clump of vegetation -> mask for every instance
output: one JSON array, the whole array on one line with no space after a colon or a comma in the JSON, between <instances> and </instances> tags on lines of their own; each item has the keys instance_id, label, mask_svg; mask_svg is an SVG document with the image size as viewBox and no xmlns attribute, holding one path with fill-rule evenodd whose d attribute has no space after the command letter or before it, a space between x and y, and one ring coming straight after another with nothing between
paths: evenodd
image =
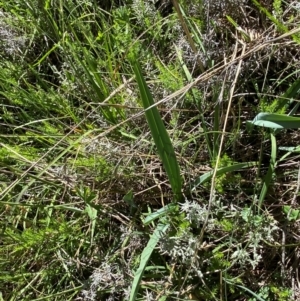
<instances>
[{"instance_id":1,"label":"clump of vegetation","mask_svg":"<svg viewBox=\"0 0 300 301\"><path fill-rule=\"evenodd\" d=\"M0 208L1 243L0 300L161 300L300 300L298 275L299 247L299 136L300 52L300 9L296 1L198 1L194 0L104 1L89 0L57 1L0 1L0 107L1 117L0 140Z\"/></svg>"}]
</instances>

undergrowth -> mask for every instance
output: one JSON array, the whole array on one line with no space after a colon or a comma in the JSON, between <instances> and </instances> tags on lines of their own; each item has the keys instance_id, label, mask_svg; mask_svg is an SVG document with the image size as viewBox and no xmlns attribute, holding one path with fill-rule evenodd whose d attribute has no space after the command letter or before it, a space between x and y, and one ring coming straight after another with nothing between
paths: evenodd
<instances>
[{"instance_id":1,"label":"undergrowth","mask_svg":"<svg viewBox=\"0 0 300 301\"><path fill-rule=\"evenodd\" d=\"M0 300L250 300L300 300L299 267L300 242L299 188L300 184L298 114L300 84L299 77L300 9L298 1L174 0L170 1L140 0L98 1L94 0L36 1L0 1L0 119L0 213L1 238L0 251Z\"/></svg>"}]
</instances>

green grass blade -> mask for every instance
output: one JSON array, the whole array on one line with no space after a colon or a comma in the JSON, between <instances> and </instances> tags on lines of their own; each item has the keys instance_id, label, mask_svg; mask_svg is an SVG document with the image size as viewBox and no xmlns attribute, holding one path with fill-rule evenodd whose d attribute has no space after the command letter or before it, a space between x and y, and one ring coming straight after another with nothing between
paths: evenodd
<instances>
[{"instance_id":1,"label":"green grass blade","mask_svg":"<svg viewBox=\"0 0 300 301\"><path fill-rule=\"evenodd\" d=\"M220 101L218 101L219 96L224 93L222 92L224 88L219 89L218 85L216 85L216 89L214 89L213 94L213 103L215 103L213 117L213 150L212 161L216 161L219 152L221 135L219 132L220 126L220 116L221 116L220 112L220 108L221 106Z\"/></svg>"},{"instance_id":2,"label":"green grass blade","mask_svg":"<svg viewBox=\"0 0 300 301\"><path fill-rule=\"evenodd\" d=\"M271 155L269 167L266 175L264 179L264 181L260 195L259 199L258 208L258 212L260 212L262 204L264 200L272 180L276 164L277 149L276 142L275 134L271 133Z\"/></svg>"},{"instance_id":3,"label":"green grass blade","mask_svg":"<svg viewBox=\"0 0 300 301\"><path fill-rule=\"evenodd\" d=\"M134 279L132 285L130 297L129 301L133 301L136 300L137 294L140 287L140 283L144 272L152 253L158 242L162 236L163 233L168 229L169 225L159 224L158 224L155 230L149 240L147 245L144 249L141 255L141 258L140 265L137 271L136 271Z\"/></svg>"},{"instance_id":4,"label":"green grass blade","mask_svg":"<svg viewBox=\"0 0 300 301\"><path fill-rule=\"evenodd\" d=\"M219 176L228 172L233 172L238 170L241 169L254 166L257 165L257 162L247 162L245 163L240 163L234 164L230 166L223 167L217 170L216 175ZM213 170L206 173L199 177L193 182L192 187L193 187L192 190L196 189L196 187L206 182L212 178L214 171L215 170Z\"/></svg>"},{"instance_id":5,"label":"green grass blade","mask_svg":"<svg viewBox=\"0 0 300 301\"><path fill-rule=\"evenodd\" d=\"M247 288L242 285L237 284L233 282L234 281L228 279L224 279L229 285L233 285L234 286L242 289L247 292L253 296L258 300L260 301L264 301L266 300L262 298L255 293L251 290Z\"/></svg>"},{"instance_id":6,"label":"green grass blade","mask_svg":"<svg viewBox=\"0 0 300 301\"><path fill-rule=\"evenodd\" d=\"M92 207L88 204L86 204L86 206L85 210L90 219L91 225L90 243L92 244L94 243L93 239L94 239L96 224L98 212L98 210Z\"/></svg>"},{"instance_id":7,"label":"green grass blade","mask_svg":"<svg viewBox=\"0 0 300 301\"><path fill-rule=\"evenodd\" d=\"M64 155L68 153L85 137L86 137L94 131L88 131L80 137L67 147L50 162L45 168L41 169L35 177L33 177L30 175L33 179L29 181L26 185L22 187L22 189L17 198L17 200L20 200L24 194L36 181L36 179L41 179L43 174L52 166L61 159ZM41 157L40 157L38 161L37 161L28 168L27 172L22 173L22 175L7 187L1 192L0 201L2 201L13 188L20 183L21 180L26 177L28 172L48 154L51 153L49 152L55 148L53 147L51 149ZM56 147L58 147L61 142L65 139L61 139L55 146ZM10 149L10 148L2 143L0 143L0 146Z\"/></svg>"},{"instance_id":8,"label":"green grass blade","mask_svg":"<svg viewBox=\"0 0 300 301\"><path fill-rule=\"evenodd\" d=\"M278 108L277 106L276 111L278 111L280 110L289 103L291 103L295 97L296 98L298 94L299 96L300 90L300 79L298 79L294 81L294 82L287 90L282 96L278 97L278 99L274 100L279 102Z\"/></svg>"},{"instance_id":9,"label":"green grass blade","mask_svg":"<svg viewBox=\"0 0 300 301\"><path fill-rule=\"evenodd\" d=\"M252 0L253 3L258 7L260 11L264 13L267 17L269 19L276 25L279 31L284 33L288 32L288 27L286 26L274 17L266 8L261 5L259 1L255 0Z\"/></svg>"},{"instance_id":10,"label":"green grass blade","mask_svg":"<svg viewBox=\"0 0 300 301\"><path fill-rule=\"evenodd\" d=\"M135 73L141 95L142 100L145 111L146 118L150 128L152 136L156 145L160 157L169 179L176 200L180 200L182 198L181 185L181 181L180 170L172 143L161 118L157 107L153 106L154 102L151 94L143 76L141 70L139 63L135 59L133 62L134 73Z\"/></svg>"},{"instance_id":11,"label":"green grass blade","mask_svg":"<svg viewBox=\"0 0 300 301\"><path fill-rule=\"evenodd\" d=\"M161 218L167 214L174 211L177 207L178 206L173 203L171 203L167 205L154 212L147 216L143 222L144 225L148 225L149 224L155 220L159 218Z\"/></svg>"},{"instance_id":12,"label":"green grass blade","mask_svg":"<svg viewBox=\"0 0 300 301\"><path fill-rule=\"evenodd\" d=\"M236 30L240 32L243 38L246 42L251 42L251 38L250 37L236 22L228 15L226 15L227 20L234 26Z\"/></svg>"},{"instance_id":13,"label":"green grass blade","mask_svg":"<svg viewBox=\"0 0 300 301\"><path fill-rule=\"evenodd\" d=\"M249 289L243 286L239 285L235 285L235 286L240 288L244 290L255 297L258 301L266 301L266 300L262 298L255 293Z\"/></svg>"},{"instance_id":14,"label":"green grass blade","mask_svg":"<svg viewBox=\"0 0 300 301\"><path fill-rule=\"evenodd\" d=\"M39 59L38 62L37 61L34 65L33 63L33 67L40 65L48 56L58 48L60 47L60 46L59 42L58 44L56 44L48 51L47 52L47 53L42 56L43 57Z\"/></svg>"}]
</instances>

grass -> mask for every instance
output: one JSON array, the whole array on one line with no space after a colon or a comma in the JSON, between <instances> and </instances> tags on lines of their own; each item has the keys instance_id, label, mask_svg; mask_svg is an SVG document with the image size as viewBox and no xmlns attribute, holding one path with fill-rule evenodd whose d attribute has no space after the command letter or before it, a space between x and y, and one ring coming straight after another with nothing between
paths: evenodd
<instances>
[{"instance_id":1,"label":"grass","mask_svg":"<svg viewBox=\"0 0 300 301\"><path fill-rule=\"evenodd\" d=\"M0 1L0 99L1 124L0 133L0 224L1 228L0 261L0 300L219 300L276 300L280 301L299 300L299 196L299 40L300 12L297 3L290 1L251 1L243 6L237 1L95 1L9 1Z\"/></svg>"}]
</instances>

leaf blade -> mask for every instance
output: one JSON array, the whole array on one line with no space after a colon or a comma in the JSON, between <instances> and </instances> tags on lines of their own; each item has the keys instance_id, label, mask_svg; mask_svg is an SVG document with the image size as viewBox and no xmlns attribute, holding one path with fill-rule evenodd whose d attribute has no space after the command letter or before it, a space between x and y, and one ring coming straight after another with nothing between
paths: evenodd
<instances>
[{"instance_id":1,"label":"leaf blade","mask_svg":"<svg viewBox=\"0 0 300 301\"><path fill-rule=\"evenodd\" d=\"M146 268L148 262L154 249L162 236L163 233L168 229L169 225L159 224L158 224L155 230L151 236L148 242L141 255L141 261L138 270L136 271L134 279L132 285L129 301L135 301L136 299L140 284L143 275Z\"/></svg>"},{"instance_id":2,"label":"leaf blade","mask_svg":"<svg viewBox=\"0 0 300 301\"><path fill-rule=\"evenodd\" d=\"M300 128L300 117L290 116L282 114L269 113L261 112L255 117L253 121L248 121L248 123L258 126L268 128L279 129L283 129Z\"/></svg>"},{"instance_id":3,"label":"leaf blade","mask_svg":"<svg viewBox=\"0 0 300 301\"><path fill-rule=\"evenodd\" d=\"M146 117L151 133L164 167L171 185L172 190L175 196L176 201L182 199L182 194L181 190L182 186L181 182L180 169L177 160L176 155L169 136L167 132L151 94L149 89L143 76L139 63L135 59L132 63L134 71L139 88Z\"/></svg>"}]
</instances>

